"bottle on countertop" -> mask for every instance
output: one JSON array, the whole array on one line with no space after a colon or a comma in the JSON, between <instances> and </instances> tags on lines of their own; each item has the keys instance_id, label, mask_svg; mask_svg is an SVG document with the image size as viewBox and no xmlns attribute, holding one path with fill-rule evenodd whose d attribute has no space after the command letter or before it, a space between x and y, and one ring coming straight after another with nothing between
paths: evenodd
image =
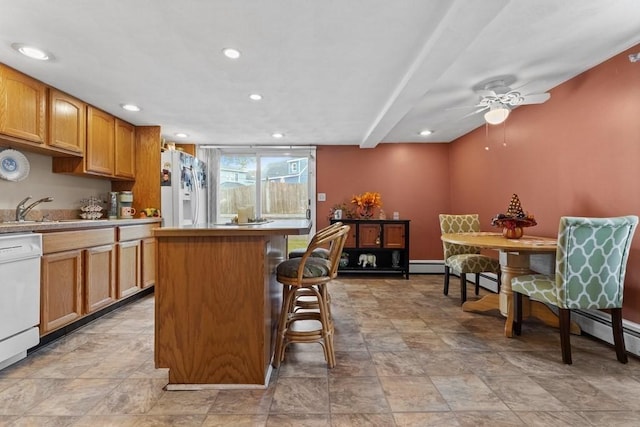
<instances>
[{"instance_id":1,"label":"bottle on countertop","mask_svg":"<svg viewBox=\"0 0 640 427\"><path fill-rule=\"evenodd\" d=\"M111 192L109 193L108 204L108 218L111 219L117 219L118 215L118 193L116 192Z\"/></svg>"}]
</instances>

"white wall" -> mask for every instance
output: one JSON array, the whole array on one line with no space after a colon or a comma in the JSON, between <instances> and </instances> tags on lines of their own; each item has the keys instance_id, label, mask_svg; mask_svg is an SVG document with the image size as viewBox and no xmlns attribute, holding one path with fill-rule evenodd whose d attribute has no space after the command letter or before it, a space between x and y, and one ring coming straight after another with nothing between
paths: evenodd
<instances>
[{"instance_id":1,"label":"white wall","mask_svg":"<svg viewBox=\"0 0 640 427\"><path fill-rule=\"evenodd\" d=\"M21 200L28 196L32 196L34 200L48 196L54 197L54 201L39 206L43 209L79 209L81 200L90 196L105 197L110 190L111 182L107 179L101 179L85 178L62 174L52 173L52 158L48 156L22 151L30 162L30 174L25 180L18 182L12 182L0 179L0 209L14 209Z\"/></svg>"}]
</instances>

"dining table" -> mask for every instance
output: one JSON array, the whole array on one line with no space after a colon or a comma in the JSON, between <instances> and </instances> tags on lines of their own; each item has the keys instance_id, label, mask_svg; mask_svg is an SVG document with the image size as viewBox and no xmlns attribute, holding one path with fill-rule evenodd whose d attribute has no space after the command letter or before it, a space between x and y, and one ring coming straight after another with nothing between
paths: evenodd
<instances>
[{"instance_id":1,"label":"dining table","mask_svg":"<svg viewBox=\"0 0 640 427\"><path fill-rule=\"evenodd\" d=\"M461 306L464 312L484 312L499 309L501 314L506 317L504 332L506 337L513 337L513 303L511 283L511 278L518 276L532 273L530 259L533 254L554 254L557 247L557 238L542 237L525 235L517 239L505 238L502 233L492 232L443 233L440 240L450 243L499 251L499 260L501 268L501 281L500 292L488 294L477 300L467 301ZM544 303L530 299L523 295L523 318L534 317L551 326L559 327L559 320L557 314ZM580 334L580 329L576 322L571 322L571 333Z\"/></svg>"}]
</instances>

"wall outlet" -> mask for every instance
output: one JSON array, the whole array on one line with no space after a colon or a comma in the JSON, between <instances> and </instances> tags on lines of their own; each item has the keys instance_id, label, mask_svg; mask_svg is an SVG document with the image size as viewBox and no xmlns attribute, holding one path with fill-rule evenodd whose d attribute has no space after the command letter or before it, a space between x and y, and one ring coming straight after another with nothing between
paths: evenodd
<instances>
[{"instance_id":1,"label":"wall outlet","mask_svg":"<svg viewBox=\"0 0 640 427\"><path fill-rule=\"evenodd\" d=\"M317 201L323 202L326 201L326 193L317 193Z\"/></svg>"}]
</instances>

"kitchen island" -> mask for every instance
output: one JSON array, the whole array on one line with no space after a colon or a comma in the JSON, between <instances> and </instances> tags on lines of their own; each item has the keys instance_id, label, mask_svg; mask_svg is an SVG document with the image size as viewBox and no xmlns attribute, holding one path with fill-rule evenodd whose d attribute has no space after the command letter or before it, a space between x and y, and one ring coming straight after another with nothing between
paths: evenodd
<instances>
[{"instance_id":1,"label":"kitchen island","mask_svg":"<svg viewBox=\"0 0 640 427\"><path fill-rule=\"evenodd\" d=\"M155 290L155 363L157 368L169 368L169 390L181 390L211 388L265 388L270 376L276 325L281 303L281 288L275 277L275 267L286 258L286 236L308 234L312 223L307 220L278 220L258 225L217 225L155 229L154 234L157 240L157 278Z\"/></svg>"}]
</instances>

